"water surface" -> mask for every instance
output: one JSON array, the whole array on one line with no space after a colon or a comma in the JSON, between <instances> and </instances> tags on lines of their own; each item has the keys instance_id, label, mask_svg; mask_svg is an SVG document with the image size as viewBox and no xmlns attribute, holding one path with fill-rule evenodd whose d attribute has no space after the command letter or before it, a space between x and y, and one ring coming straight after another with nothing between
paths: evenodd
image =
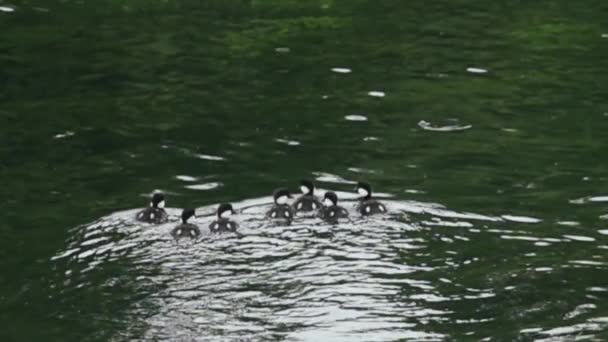
<instances>
[{"instance_id":1,"label":"water surface","mask_svg":"<svg viewBox=\"0 0 608 342\"><path fill-rule=\"evenodd\" d=\"M593 0L580 4L560 0L535 2L423 1L160 1L0 1L0 170L3 192L0 249L0 337L5 341L247 340L332 341L473 340L606 340L607 285L606 171L608 43L607 3ZM386 196L392 215L365 220L357 218L334 227L306 218L289 227L272 227L260 219L274 187L288 186L295 190L301 177L314 178L321 188L351 193L354 181L365 179ZM133 223L131 212L146 204L148 193L165 190L174 216L186 205L208 214L223 200L251 209L238 215L243 224L241 235L204 238L196 243L176 243L167 235L173 224L150 228Z\"/></svg>"}]
</instances>

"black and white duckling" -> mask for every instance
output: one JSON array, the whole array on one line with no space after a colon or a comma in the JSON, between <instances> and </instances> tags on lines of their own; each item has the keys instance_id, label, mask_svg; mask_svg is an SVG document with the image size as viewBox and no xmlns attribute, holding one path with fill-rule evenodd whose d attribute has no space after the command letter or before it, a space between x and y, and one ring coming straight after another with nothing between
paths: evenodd
<instances>
[{"instance_id":1,"label":"black and white duckling","mask_svg":"<svg viewBox=\"0 0 608 342\"><path fill-rule=\"evenodd\" d=\"M217 212L217 219L210 224L209 227L210 232L214 233L235 232L238 228L238 224L230 219L230 216L234 214L235 212L231 204L225 203L219 206Z\"/></svg>"},{"instance_id":2,"label":"black and white duckling","mask_svg":"<svg viewBox=\"0 0 608 342\"><path fill-rule=\"evenodd\" d=\"M300 184L300 189L302 193L300 197L296 199L292 205L296 212L306 212L315 211L321 208L322 204L320 200L314 195L315 188L313 182L308 180L302 180Z\"/></svg>"},{"instance_id":3,"label":"black and white duckling","mask_svg":"<svg viewBox=\"0 0 608 342\"><path fill-rule=\"evenodd\" d=\"M188 222L189 218L195 217L195 209L184 209L181 215L182 223L177 226L172 230L171 234L175 239L182 238L196 238L200 236L200 231L197 225Z\"/></svg>"},{"instance_id":4,"label":"black and white duckling","mask_svg":"<svg viewBox=\"0 0 608 342\"><path fill-rule=\"evenodd\" d=\"M276 189L273 195L274 201L274 206L266 213L266 217L271 219L287 221L288 225L292 221L295 214L294 208L287 203L289 198L293 198L288 190L284 188Z\"/></svg>"},{"instance_id":5,"label":"black and white duckling","mask_svg":"<svg viewBox=\"0 0 608 342\"><path fill-rule=\"evenodd\" d=\"M372 198L372 190L370 185L364 182L359 182L356 189L359 196L359 203L357 207L357 211L362 215L366 216L369 215L385 213L387 212L385 205L376 200Z\"/></svg>"},{"instance_id":6,"label":"black and white duckling","mask_svg":"<svg viewBox=\"0 0 608 342\"><path fill-rule=\"evenodd\" d=\"M143 222L155 224L159 224L164 223L168 221L168 216L164 208L165 204L164 195L161 193L154 193L151 200L149 208L144 209L137 213L136 218L138 221Z\"/></svg>"},{"instance_id":7,"label":"black and white duckling","mask_svg":"<svg viewBox=\"0 0 608 342\"><path fill-rule=\"evenodd\" d=\"M323 203L324 207L319 211L319 217L328 222L333 223L337 223L339 218L346 218L349 216L348 211L344 208L337 205L338 201L337 195L333 191L329 191L325 193Z\"/></svg>"}]
</instances>

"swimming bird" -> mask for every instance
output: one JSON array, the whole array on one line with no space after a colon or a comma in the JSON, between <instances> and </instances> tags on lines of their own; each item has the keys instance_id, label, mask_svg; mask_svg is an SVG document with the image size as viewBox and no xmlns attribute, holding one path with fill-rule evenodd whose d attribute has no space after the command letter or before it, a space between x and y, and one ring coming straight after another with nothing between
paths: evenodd
<instances>
[{"instance_id":1,"label":"swimming bird","mask_svg":"<svg viewBox=\"0 0 608 342\"><path fill-rule=\"evenodd\" d=\"M238 228L238 224L230 219L230 216L234 214L235 212L231 204L227 203L219 205L217 212L217 219L210 224L209 227L211 233L235 232Z\"/></svg>"},{"instance_id":2,"label":"swimming bird","mask_svg":"<svg viewBox=\"0 0 608 342\"><path fill-rule=\"evenodd\" d=\"M195 217L195 209L184 209L181 215L182 223L177 226L172 230L171 234L175 239L188 237L189 238L195 238L200 236L200 231L197 225L187 222L191 217Z\"/></svg>"},{"instance_id":3,"label":"swimming bird","mask_svg":"<svg viewBox=\"0 0 608 342\"><path fill-rule=\"evenodd\" d=\"M149 207L142 210L136 214L136 219L141 222L156 224L164 223L168 221L168 216L164 208L165 204L164 195L158 192L153 194Z\"/></svg>"},{"instance_id":4,"label":"swimming bird","mask_svg":"<svg viewBox=\"0 0 608 342\"><path fill-rule=\"evenodd\" d=\"M302 194L292 205L296 212L308 212L317 210L322 207L322 203L314 194L315 187L312 181L308 180L301 180L300 187Z\"/></svg>"},{"instance_id":5,"label":"swimming bird","mask_svg":"<svg viewBox=\"0 0 608 342\"><path fill-rule=\"evenodd\" d=\"M359 182L356 189L359 196L359 203L357 207L358 212L365 216L370 215L382 213L386 213L387 211L385 205L376 200L372 198L372 191L371 186L367 183L363 182Z\"/></svg>"},{"instance_id":6,"label":"swimming bird","mask_svg":"<svg viewBox=\"0 0 608 342\"><path fill-rule=\"evenodd\" d=\"M274 191L273 196L274 200L274 204L272 208L266 213L266 217L274 220L281 221L285 221L282 223L290 224L293 219L295 211L291 205L287 204L288 199L292 197L289 191L285 188L281 188Z\"/></svg>"},{"instance_id":7,"label":"swimming bird","mask_svg":"<svg viewBox=\"0 0 608 342\"><path fill-rule=\"evenodd\" d=\"M319 211L319 217L328 222L333 223L337 223L339 218L346 218L349 216L348 211L344 208L337 205L338 201L337 194L331 191L325 192L323 203L324 207Z\"/></svg>"}]
</instances>

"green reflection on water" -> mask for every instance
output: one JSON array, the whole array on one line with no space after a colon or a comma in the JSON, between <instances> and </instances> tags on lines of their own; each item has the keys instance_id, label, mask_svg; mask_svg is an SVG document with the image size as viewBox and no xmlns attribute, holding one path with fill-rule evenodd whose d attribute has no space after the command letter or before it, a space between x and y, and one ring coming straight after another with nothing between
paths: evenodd
<instances>
[{"instance_id":1,"label":"green reflection on water","mask_svg":"<svg viewBox=\"0 0 608 342\"><path fill-rule=\"evenodd\" d=\"M567 200L602 193L608 164L603 152L608 124L606 97L608 40L602 37L608 30L605 23L608 6L600 0L577 4L566 1L521 2L435 1L231 1L100 1L93 3L54 1L16 3L16 12L0 13L0 167L5 195L2 203L0 301L5 340L35 340L47 335L76 340L103 340L121 328L120 316L102 320L131 302L128 288L117 291L126 295L106 309L100 305L109 294L92 287L84 296L55 306L44 285L53 273L47 259L62 247L69 228L121 209L138 207L146 200L139 195L158 188L178 194L169 199L172 206L201 205L265 195L278 185L288 185L315 170L370 180L379 189L405 199L439 202L457 210L496 215L509 213L543 218L547 222L564 219L581 221L580 235L604 225L597 218L605 208L600 205L573 206ZM521 262L502 246L511 244L488 238L470 252L502 260L458 277L493 287L502 282L489 279L493 273L517 272ZM538 296L579 297L596 279L581 271L533 280ZM516 313L526 302L512 301L513 308L503 309L501 300L484 313L507 325L492 324L481 334L513 336L523 326ZM574 247L538 255L537 263L560 265L570 260L588 258L587 250ZM205 192L188 190L174 177L181 173L224 184L219 189ZM440 125L454 118L474 128L462 132L438 133L418 129L420 119ZM539 233L551 235L555 225L547 223L535 227ZM59 313L82 312L82 319L62 320ZM195 158L195 154L222 156L225 162ZM367 122L346 121L345 115L366 115ZM580 283L564 293L561 278ZM561 319L557 317L538 317L538 326ZM488 69L486 75L466 72L469 67ZM301 145L286 146L275 139L297 140ZM388 94L379 100L366 94L375 90ZM348 75L330 72L337 67L353 69ZM347 170L352 167L375 171L363 175ZM423 190L424 194L408 195L406 189ZM452 305L455 312L474 309ZM55 139L68 130L75 135ZM441 331L458 336L466 331ZM487 251L489 240L496 249Z\"/></svg>"}]
</instances>

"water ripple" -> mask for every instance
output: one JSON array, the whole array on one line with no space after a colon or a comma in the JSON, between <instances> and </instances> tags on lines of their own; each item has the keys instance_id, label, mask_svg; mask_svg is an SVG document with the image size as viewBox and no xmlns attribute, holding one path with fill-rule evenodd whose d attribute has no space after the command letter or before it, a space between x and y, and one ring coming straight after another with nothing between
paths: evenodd
<instances>
[{"instance_id":1,"label":"water ripple","mask_svg":"<svg viewBox=\"0 0 608 342\"><path fill-rule=\"evenodd\" d=\"M56 297L67 298L77 291L85 291L86 287L118 264L128 269L127 275L110 276L102 283L110 288L123 283L129 284L135 300L125 311L129 326L115 336L115 340L161 340L189 341L198 339L232 341L277 339L295 341L393 341L397 340L440 341L452 339L442 327L451 324L476 327L493 322L495 318L480 314L455 311L453 303L458 302L459 307L491 307L507 292L515 296L528 287L507 283L519 278L553 274L564 269L605 269L608 264L602 259L583 254L564 265L529 264L519 273L492 276L499 282L488 286L485 281L466 287L459 276L487 264L487 255L468 253L470 242L483 238L482 234L499 234L500 240L515 247L518 241L545 244L594 242L596 238L565 231L557 232L555 236L536 236L527 231L504 226L542 222L528 219L506 220L510 215L493 216L474 213L453 211L439 204L385 199L391 215L367 218L351 217L350 221L331 226L315 218L307 217L297 218L291 226L270 225L261 218L272 201L268 196L234 203L239 212L235 217L241 224L238 234L210 235L203 228L204 236L198 240L173 240L169 233L178 220L179 209L168 208L172 223L155 226L138 224L133 219L136 210L119 212L71 230L72 235L65 248L51 259L59 271ZM531 327L520 331L521 335L547 338L595 331L607 324L600 316L586 322L560 327ZM562 313L566 320L586 318L597 309L588 299ZM193 222L204 228L213 220L214 205L196 209L199 214ZM346 208L354 213L354 193L340 193ZM318 173L329 181L349 182L336 176ZM588 294L607 292L602 286L587 288ZM530 314L547 306L540 303ZM526 251L525 256L530 259L537 254ZM563 230L579 227L564 225Z\"/></svg>"}]
</instances>

